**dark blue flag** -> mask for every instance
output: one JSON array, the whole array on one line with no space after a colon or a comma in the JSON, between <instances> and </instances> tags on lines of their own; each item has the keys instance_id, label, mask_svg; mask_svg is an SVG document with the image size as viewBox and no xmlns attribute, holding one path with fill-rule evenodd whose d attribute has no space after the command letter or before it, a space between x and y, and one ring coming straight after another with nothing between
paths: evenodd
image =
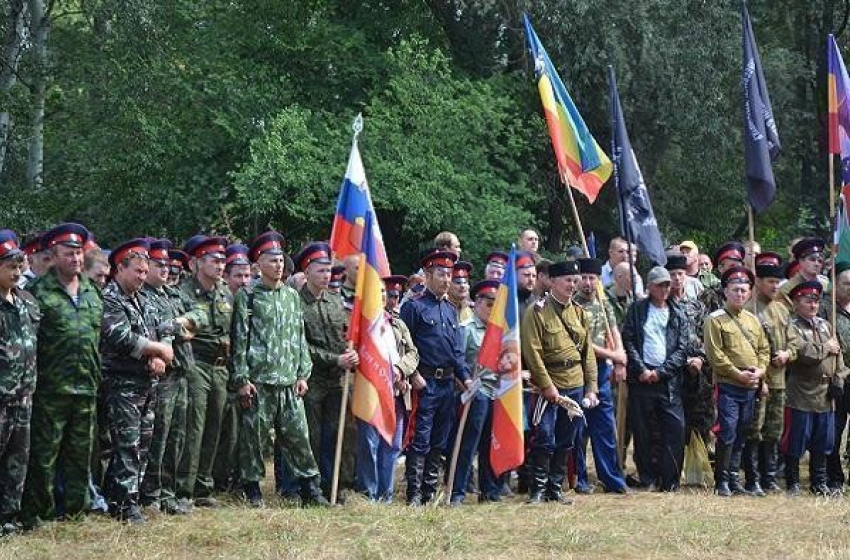
<instances>
[{"instance_id":1,"label":"dark blue flag","mask_svg":"<svg viewBox=\"0 0 850 560\"><path fill-rule=\"evenodd\" d=\"M664 266L667 260L647 189L631 145L622 110L613 68L609 66L609 93L612 115L612 153L614 164L614 174L620 209L621 229L624 237L639 248L654 265Z\"/></svg>"},{"instance_id":2,"label":"dark blue flag","mask_svg":"<svg viewBox=\"0 0 850 560\"><path fill-rule=\"evenodd\" d=\"M760 213L774 201L776 188L771 162L780 155L781 148L759 55L746 5L742 2L743 56L742 91L743 95L743 136L746 177L748 185L748 200L755 213Z\"/></svg>"}]
</instances>

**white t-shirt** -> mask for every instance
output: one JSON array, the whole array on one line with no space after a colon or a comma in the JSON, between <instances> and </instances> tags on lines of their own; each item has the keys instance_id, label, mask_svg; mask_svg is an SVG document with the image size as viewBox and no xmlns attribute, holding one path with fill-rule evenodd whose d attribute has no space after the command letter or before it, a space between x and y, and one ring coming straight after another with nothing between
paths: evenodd
<instances>
[{"instance_id":1,"label":"white t-shirt","mask_svg":"<svg viewBox=\"0 0 850 560\"><path fill-rule=\"evenodd\" d=\"M648 313L644 331L643 360L647 367L651 369L659 366L664 363L666 356L666 330L669 317L669 307L659 308L649 302L648 309Z\"/></svg>"}]
</instances>

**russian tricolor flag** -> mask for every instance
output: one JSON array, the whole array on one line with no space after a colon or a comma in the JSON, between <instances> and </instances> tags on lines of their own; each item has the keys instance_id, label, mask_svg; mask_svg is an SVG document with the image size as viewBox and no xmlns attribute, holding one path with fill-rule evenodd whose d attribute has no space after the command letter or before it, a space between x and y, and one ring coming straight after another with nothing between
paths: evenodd
<instances>
[{"instance_id":1,"label":"russian tricolor flag","mask_svg":"<svg viewBox=\"0 0 850 560\"><path fill-rule=\"evenodd\" d=\"M368 212L375 213L355 134L344 180L340 192L329 245L338 259L361 253L365 219ZM376 259L379 275L383 277L391 275L390 269L384 246L382 235L378 223L374 220L371 230L375 248L378 252Z\"/></svg>"},{"instance_id":2,"label":"russian tricolor flag","mask_svg":"<svg viewBox=\"0 0 850 560\"><path fill-rule=\"evenodd\" d=\"M349 325L348 337L357 349L360 362L355 376L352 403L352 413L357 417L374 426L388 444L392 445L396 424L393 384L393 365L399 361L395 338L384 309L382 298L382 275L379 271L378 255L383 254L382 245L380 252L374 236L364 236L355 290L355 301ZM366 211L363 231L378 230L371 211Z\"/></svg>"},{"instance_id":3,"label":"russian tricolor flag","mask_svg":"<svg viewBox=\"0 0 850 560\"><path fill-rule=\"evenodd\" d=\"M522 464L524 459L523 416L519 327L519 308L517 296L516 249L512 247L507 268L496 297L478 356L478 362L480 366L498 374L499 379L493 413L490 460L493 471L497 476Z\"/></svg>"}]
</instances>

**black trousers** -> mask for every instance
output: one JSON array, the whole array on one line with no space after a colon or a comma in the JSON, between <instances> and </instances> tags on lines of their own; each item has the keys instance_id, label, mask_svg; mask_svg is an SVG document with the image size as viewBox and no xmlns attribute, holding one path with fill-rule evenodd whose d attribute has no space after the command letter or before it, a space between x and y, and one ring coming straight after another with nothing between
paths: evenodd
<instances>
[{"instance_id":1,"label":"black trousers","mask_svg":"<svg viewBox=\"0 0 850 560\"><path fill-rule=\"evenodd\" d=\"M629 384L628 417L632 432L635 449L635 460L642 481L659 484L662 490L671 490L678 486L683 464L684 452L685 422L682 400L678 388L670 386L666 383L660 382L651 385L637 384Z\"/></svg>"}]
</instances>

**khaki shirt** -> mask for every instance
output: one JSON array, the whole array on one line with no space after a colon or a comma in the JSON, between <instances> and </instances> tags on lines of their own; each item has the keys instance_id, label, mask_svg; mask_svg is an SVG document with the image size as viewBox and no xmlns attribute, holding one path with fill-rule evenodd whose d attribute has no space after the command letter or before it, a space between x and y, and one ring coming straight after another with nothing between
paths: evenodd
<instances>
[{"instance_id":1,"label":"khaki shirt","mask_svg":"<svg viewBox=\"0 0 850 560\"><path fill-rule=\"evenodd\" d=\"M571 303L561 304L550 295L527 309L522 319L521 332L522 355L531 375L531 382L542 390L554 386L558 389L572 389L584 386L585 392L597 393L597 366L590 336L588 319L582 308Z\"/></svg>"},{"instance_id":2,"label":"khaki shirt","mask_svg":"<svg viewBox=\"0 0 850 560\"><path fill-rule=\"evenodd\" d=\"M831 382L838 386L843 386L847 372L841 352L834 356L828 353L826 344L832 337L832 328L828 322L818 317L810 321L795 314L792 319L792 323L798 334L799 348L797 359L789 365L786 394L786 405L791 408L811 412L829 412L833 406L827 396L828 387Z\"/></svg>"},{"instance_id":3,"label":"khaki shirt","mask_svg":"<svg viewBox=\"0 0 850 560\"><path fill-rule=\"evenodd\" d=\"M737 376L741 371L751 367L766 370L770 360L770 349L766 335L757 317L747 310L734 311L728 304L724 307L709 314L704 326L704 343L707 357L713 369L715 383L724 383L746 388L747 385L738 381Z\"/></svg>"}]
</instances>

